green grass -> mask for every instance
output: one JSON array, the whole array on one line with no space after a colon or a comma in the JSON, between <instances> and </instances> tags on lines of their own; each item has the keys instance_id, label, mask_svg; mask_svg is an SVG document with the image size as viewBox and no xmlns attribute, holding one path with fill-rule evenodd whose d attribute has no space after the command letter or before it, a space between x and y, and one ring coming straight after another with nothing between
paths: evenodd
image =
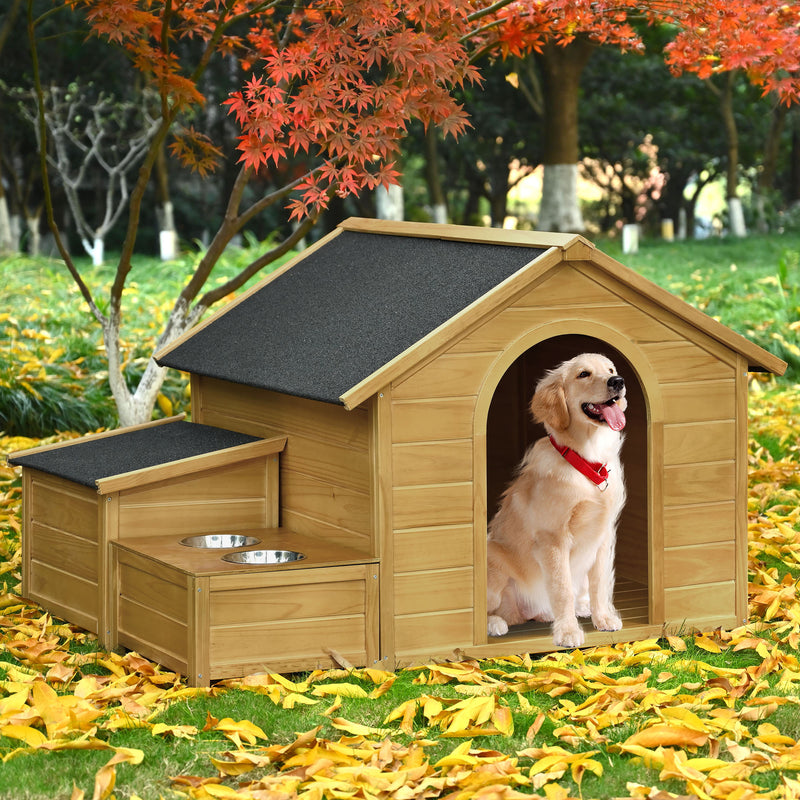
<instances>
[{"instance_id":1,"label":"green grass","mask_svg":"<svg viewBox=\"0 0 800 800\"><path fill-rule=\"evenodd\" d=\"M9 435L41 437L61 431L83 432L116 425L116 410L107 385L107 370L101 329L65 267L60 261L18 255L0 260L0 284L3 288L3 304L0 315L0 430ZM200 254L188 253L177 260L165 263L156 258L137 258L127 282L123 303L122 341L128 383L133 388L141 376L172 305L197 264ZM212 274L206 288L217 287L236 274L266 247L251 241L244 249L231 248ZM75 259L102 312L107 308L109 288L114 278L113 255L104 266L94 268L86 258ZM162 391L175 413L188 410L187 377L170 370ZM248 287L280 264L284 258L249 281Z\"/></svg>"}]
</instances>

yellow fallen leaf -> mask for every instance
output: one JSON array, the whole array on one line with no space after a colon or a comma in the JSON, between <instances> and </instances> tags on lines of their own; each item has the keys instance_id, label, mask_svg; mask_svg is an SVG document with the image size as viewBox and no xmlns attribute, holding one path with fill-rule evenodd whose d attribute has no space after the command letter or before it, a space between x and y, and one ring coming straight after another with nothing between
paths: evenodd
<instances>
[{"instance_id":1,"label":"yellow fallen leaf","mask_svg":"<svg viewBox=\"0 0 800 800\"><path fill-rule=\"evenodd\" d=\"M667 747L677 746L683 748L704 746L709 740L708 734L700 732L681 726L666 724L656 724L634 734L624 741L625 746L639 746L650 749L662 746Z\"/></svg>"},{"instance_id":2,"label":"yellow fallen leaf","mask_svg":"<svg viewBox=\"0 0 800 800\"><path fill-rule=\"evenodd\" d=\"M433 766L440 767L459 766L463 765L472 766L478 763L478 758L470 754L470 750L472 745L472 740L468 740L457 746L450 754L448 754L441 759Z\"/></svg>"},{"instance_id":3,"label":"yellow fallen leaf","mask_svg":"<svg viewBox=\"0 0 800 800\"><path fill-rule=\"evenodd\" d=\"M717 643L705 635L697 635L694 640L695 645L701 649L711 653L720 653L721 649Z\"/></svg>"},{"instance_id":4,"label":"yellow fallen leaf","mask_svg":"<svg viewBox=\"0 0 800 800\"><path fill-rule=\"evenodd\" d=\"M267 737L263 730L249 720L235 721L230 718L224 718L216 723L213 729L221 732L239 746L243 738L249 745L254 745L259 738L266 740Z\"/></svg>"},{"instance_id":5,"label":"yellow fallen leaf","mask_svg":"<svg viewBox=\"0 0 800 800\"><path fill-rule=\"evenodd\" d=\"M311 692L312 695L323 696L338 695L342 697L353 698L364 698L368 697L368 693L360 686L356 684L346 683L336 683L334 684L321 684L315 687Z\"/></svg>"},{"instance_id":6,"label":"yellow fallen leaf","mask_svg":"<svg viewBox=\"0 0 800 800\"><path fill-rule=\"evenodd\" d=\"M383 739L392 733L391 729L380 729L349 721L340 717L336 717L331 720L332 726L338 730L342 730L353 735L366 737L371 736L378 736Z\"/></svg>"},{"instance_id":7,"label":"yellow fallen leaf","mask_svg":"<svg viewBox=\"0 0 800 800\"><path fill-rule=\"evenodd\" d=\"M161 736L168 735L177 738L190 739L198 734L198 729L192 725L179 725L173 726L162 723L155 723L151 729L152 736Z\"/></svg>"},{"instance_id":8,"label":"yellow fallen leaf","mask_svg":"<svg viewBox=\"0 0 800 800\"><path fill-rule=\"evenodd\" d=\"M10 724L0 727L0 734L7 737L22 741L29 746L35 748L40 746L48 740L46 735L41 731L29 726Z\"/></svg>"}]
</instances>

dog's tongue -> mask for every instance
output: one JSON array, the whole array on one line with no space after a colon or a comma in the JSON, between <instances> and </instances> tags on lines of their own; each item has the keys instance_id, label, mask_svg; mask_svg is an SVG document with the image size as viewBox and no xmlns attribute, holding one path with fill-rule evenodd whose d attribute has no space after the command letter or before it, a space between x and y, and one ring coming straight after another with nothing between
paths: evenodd
<instances>
[{"instance_id":1,"label":"dog's tongue","mask_svg":"<svg viewBox=\"0 0 800 800\"><path fill-rule=\"evenodd\" d=\"M620 431L625 427L626 421L624 413L617 403L612 402L597 406L605 421L612 430L616 431Z\"/></svg>"}]
</instances>

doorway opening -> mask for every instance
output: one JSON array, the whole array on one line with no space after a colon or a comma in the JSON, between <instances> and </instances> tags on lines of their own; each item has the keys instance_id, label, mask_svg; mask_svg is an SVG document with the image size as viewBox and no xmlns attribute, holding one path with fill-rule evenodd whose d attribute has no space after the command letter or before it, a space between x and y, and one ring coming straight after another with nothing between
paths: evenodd
<instances>
[{"instance_id":1,"label":"doorway opening","mask_svg":"<svg viewBox=\"0 0 800 800\"><path fill-rule=\"evenodd\" d=\"M615 554L615 604L622 618L624 628L649 624L649 581L650 569L648 476L649 472L648 429L648 412L645 394L636 371L621 352L600 339L581 334L568 334L545 339L526 350L510 365L497 384L488 410L486 436L486 495L487 525L498 508L500 500L527 448L546 434L543 425L534 422L529 411L529 404L536 385L548 370L584 352L601 353L612 360L619 374L625 379L628 403L624 441L621 455L627 490L627 500L618 524ZM550 627L548 623L529 622L511 628L508 635L513 637L548 636ZM580 620L587 633L594 630L591 620Z\"/></svg>"}]
</instances>

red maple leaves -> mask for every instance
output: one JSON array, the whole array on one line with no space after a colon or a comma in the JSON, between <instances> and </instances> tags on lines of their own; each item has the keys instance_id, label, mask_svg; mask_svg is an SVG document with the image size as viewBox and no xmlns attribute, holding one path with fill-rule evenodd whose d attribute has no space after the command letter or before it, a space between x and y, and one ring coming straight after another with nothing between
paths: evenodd
<instances>
[{"instance_id":1,"label":"red maple leaves","mask_svg":"<svg viewBox=\"0 0 800 800\"><path fill-rule=\"evenodd\" d=\"M392 167L401 139L411 119L438 124L456 136L467 126L466 115L452 97L452 87L477 79L477 71L469 65L467 51L460 39L468 32L468 4L454 0L420 0L416 2L361 0L312 1L282 21L273 16L277 35L250 41L259 50L256 68L259 73L225 103L242 128L240 161L256 170L271 159L276 163L285 156L303 154L312 158L317 166L300 187L301 193L290 201L292 215L299 218L327 204L333 191L343 196L394 181L397 174Z\"/></svg>"},{"instance_id":2,"label":"red maple leaves","mask_svg":"<svg viewBox=\"0 0 800 800\"><path fill-rule=\"evenodd\" d=\"M521 55L552 41L566 45L579 35L624 49L639 49L642 43L628 20L631 15L670 22L679 30L667 56L673 70L692 70L702 77L733 69L746 69L750 79L789 102L799 99L800 7L777 0L297 0L291 5L277 0L67 0L71 5L84 8L94 32L128 49L137 68L157 85L168 113L203 101L196 80L216 52L236 57L252 77L224 103L240 125L239 160L254 171L300 157L309 169L290 205L292 216L300 218L325 206L334 192L342 196L396 181L394 162L411 119L438 125L445 133L457 136L467 128L469 120L453 96L453 88L480 80L471 60L477 54ZM196 168L207 169L214 152L207 141L193 148L186 137L172 146L174 152ZM201 44L195 63L187 64L176 57L176 41L192 38Z\"/></svg>"},{"instance_id":3,"label":"red maple leaves","mask_svg":"<svg viewBox=\"0 0 800 800\"><path fill-rule=\"evenodd\" d=\"M702 79L718 73L739 69L745 71L752 82L762 87L765 94L773 92L788 104L800 100L800 5L779 0L708 0L703 3L688 3L673 16L682 29L668 49L667 60L675 72L693 71Z\"/></svg>"}]
</instances>

